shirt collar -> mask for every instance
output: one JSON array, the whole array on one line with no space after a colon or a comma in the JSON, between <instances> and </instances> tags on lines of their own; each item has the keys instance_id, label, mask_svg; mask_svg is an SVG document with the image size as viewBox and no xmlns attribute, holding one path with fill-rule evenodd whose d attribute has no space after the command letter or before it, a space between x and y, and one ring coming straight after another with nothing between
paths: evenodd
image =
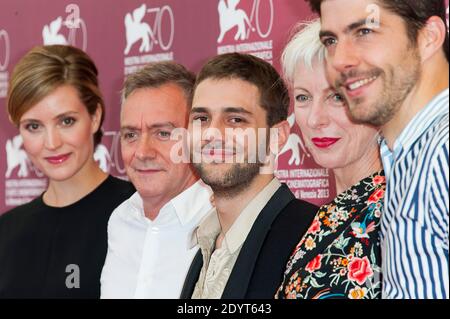
<instances>
[{"instance_id":1,"label":"shirt collar","mask_svg":"<svg viewBox=\"0 0 450 319\"><path fill-rule=\"evenodd\" d=\"M394 161L403 150L408 150L432 124L437 119L448 113L448 107L442 107L443 104L448 105L449 97L449 89L447 88L435 97L412 119L401 133L394 143L393 150L389 148L385 139L380 139L380 151L386 178L389 178L391 169Z\"/></svg>"},{"instance_id":2,"label":"shirt collar","mask_svg":"<svg viewBox=\"0 0 450 319\"><path fill-rule=\"evenodd\" d=\"M180 224L184 226L192 221L196 217L203 212L206 211L212 207L210 200L212 193L211 189L200 180L173 198L161 208L156 219L151 223L160 224L165 224L176 216ZM146 218L143 207L143 200L137 191L130 197L129 201L135 213L135 216L139 218Z\"/></svg>"},{"instance_id":3,"label":"shirt collar","mask_svg":"<svg viewBox=\"0 0 450 319\"><path fill-rule=\"evenodd\" d=\"M193 233L190 246L190 249L194 247L199 244L202 249L213 250L215 245L215 241L221 230L220 222L219 221L216 208L213 207L207 214Z\"/></svg>"},{"instance_id":4,"label":"shirt collar","mask_svg":"<svg viewBox=\"0 0 450 319\"><path fill-rule=\"evenodd\" d=\"M448 107L442 107L443 102L448 106L449 94L449 89L447 88L435 97L417 114L412 119L401 133L394 143L393 151L396 156L401 149L409 149L411 146L432 124L437 119L448 113Z\"/></svg>"},{"instance_id":5,"label":"shirt collar","mask_svg":"<svg viewBox=\"0 0 450 319\"><path fill-rule=\"evenodd\" d=\"M145 215L143 207L143 201L141 197L137 191L129 198L129 200L128 201L132 209L135 216L135 217L140 218L142 217L145 218Z\"/></svg>"},{"instance_id":6,"label":"shirt collar","mask_svg":"<svg viewBox=\"0 0 450 319\"><path fill-rule=\"evenodd\" d=\"M278 179L274 178L269 184L264 187L262 191L255 196L243 210L225 235L224 241L224 245L228 250L230 254L234 253L241 247L248 235L255 221L259 214L267 204L281 185ZM191 245L194 246L198 243L200 246L207 247L214 249L215 241L221 230L221 228L215 207L200 224L196 232L196 238L193 237Z\"/></svg>"},{"instance_id":7,"label":"shirt collar","mask_svg":"<svg viewBox=\"0 0 450 319\"><path fill-rule=\"evenodd\" d=\"M386 181L388 181L393 164L394 160L394 155L392 151L389 148L386 141L384 139L379 142L380 146L380 155L383 167L385 173Z\"/></svg>"},{"instance_id":8,"label":"shirt collar","mask_svg":"<svg viewBox=\"0 0 450 319\"><path fill-rule=\"evenodd\" d=\"M199 180L194 184L181 193L175 197L169 202L174 208L180 222L183 226L189 223L201 212L212 208L210 200L212 193L210 187L204 184L203 181Z\"/></svg>"}]
</instances>

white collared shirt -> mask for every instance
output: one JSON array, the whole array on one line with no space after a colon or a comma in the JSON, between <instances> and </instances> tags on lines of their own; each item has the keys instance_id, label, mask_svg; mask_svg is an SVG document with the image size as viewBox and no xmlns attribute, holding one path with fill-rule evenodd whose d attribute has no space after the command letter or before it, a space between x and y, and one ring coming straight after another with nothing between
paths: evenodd
<instances>
[{"instance_id":1,"label":"white collared shirt","mask_svg":"<svg viewBox=\"0 0 450 319\"><path fill-rule=\"evenodd\" d=\"M193 232L207 213L211 210L212 206L210 201L211 191L209 187L199 181L167 203L160 211L156 219L152 221L145 216L142 199L137 192L115 209L108 223L108 251L101 277L101 298L142 299L146 298L150 299L159 298L172 299L179 298L188 271L194 257L198 250L198 246L192 247L192 240Z\"/></svg>"}]
</instances>

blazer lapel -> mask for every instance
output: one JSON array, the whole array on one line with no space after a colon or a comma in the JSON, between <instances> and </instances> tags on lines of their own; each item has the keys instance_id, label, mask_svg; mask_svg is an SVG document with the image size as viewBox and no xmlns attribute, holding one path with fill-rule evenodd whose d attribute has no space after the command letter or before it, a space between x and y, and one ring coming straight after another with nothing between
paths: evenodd
<instances>
[{"instance_id":1,"label":"blazer lapel","mask_svg":"<svg viewBox=\"0 0 450 319\"><path fill-rule=\"evenodd\" d=\"M266 236L270 229L273 222L279 214L295 197L286 185L284 183L277 191L259 214L249 234L242 247L222 295L222 299L241 299L245 298L255 265Z\"/></svg>"},{"instance_id":2,"label":"blazer lapel","mask_svg":"<svg viewBox=\"0 0 450 319\"><path fill-rule=\"evenodd\" d=\"M201 271L203 264L203 257L201 251L201 249L199 249L193 260L191 264L188 272L181 292L180 299L191 299L193 293Z\"/></svg>"}]
</instances>

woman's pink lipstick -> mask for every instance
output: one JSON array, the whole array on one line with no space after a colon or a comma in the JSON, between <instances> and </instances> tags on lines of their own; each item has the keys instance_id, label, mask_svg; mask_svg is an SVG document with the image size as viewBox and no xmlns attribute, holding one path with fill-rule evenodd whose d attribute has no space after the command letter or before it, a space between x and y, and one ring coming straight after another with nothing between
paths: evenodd
<instances>
[{"instance_id":1,"label":"woman's pink lipstick","mask_svg":"<svg viewBox=\"0 0 450 319\"><path fill-rule=\"evenodd\" d=\"M327 148L333 145L341 139L339 138L332 138L327 137L323 138L313 138L311 139L314 145L319 148Z\"/></svg>"},{"instance_id":2,"label":"woman's pink lipstick","mask_svg":"<svg viewBox=\"0 0 450 319\"><path fill-rule=\"evenodd\" d=\"M60 164L64 162L70 157L71 153L66 153L68 154L64 154L55 156L45 157L46 160L51 164Z\"/></svg>"}]
</instances>

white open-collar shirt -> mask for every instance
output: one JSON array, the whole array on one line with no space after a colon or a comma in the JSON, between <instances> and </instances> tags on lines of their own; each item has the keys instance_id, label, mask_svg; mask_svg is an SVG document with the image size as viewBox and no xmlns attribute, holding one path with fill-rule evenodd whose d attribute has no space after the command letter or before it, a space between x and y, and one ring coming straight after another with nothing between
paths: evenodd
<instances>
[{"instance_id":1,"label":"white open-collar shirt","mask_svg":"<svg viewBox=\"0 0 450 319\"><path fill-rule=\"evenodd\" d=\"M212 209L210 198L212 193L209 187L199 181L167 203L160 211L156 219L152 221L145 216L142 199L137 192L115 209L108 223L108 251L101 277L101 298L142 299L154 299L159 298L172 299L179 298L186 276L192 261L199 248L192 245L192 238L194 231L208 212Z\"/></svg>"}]
</instances>

